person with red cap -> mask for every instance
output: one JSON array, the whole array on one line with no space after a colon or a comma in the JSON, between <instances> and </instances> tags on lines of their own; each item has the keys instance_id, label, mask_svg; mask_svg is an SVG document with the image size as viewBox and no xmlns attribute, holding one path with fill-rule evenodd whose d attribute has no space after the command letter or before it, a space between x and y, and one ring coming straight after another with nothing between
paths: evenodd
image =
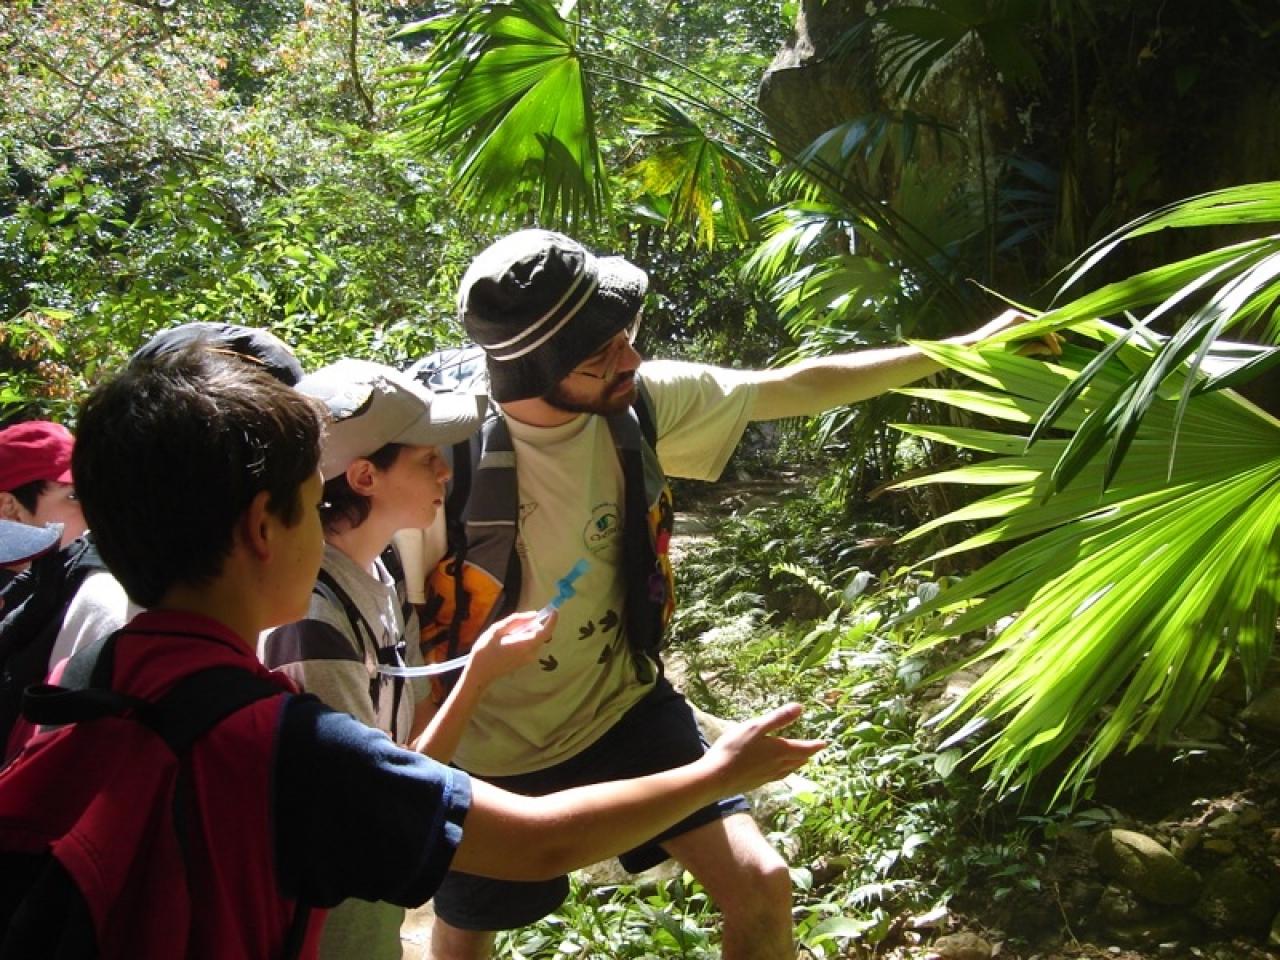
<instances>
[{"instance_id":1,"label":"person with red cap","mask_svg":"<svg viewBox=\"0 0 1280 960\"><path fill-rule=\"evenodd\" d=\"M86 526L75 491L71 473L72 433L64 426L49 421L37 420L17 423L0 430L0 518L37 527L53 523L62 524L61 544L68 544L85 532ZM20 564L5 568L12 576L25 567Z\"/></svg>"}]
</instances>

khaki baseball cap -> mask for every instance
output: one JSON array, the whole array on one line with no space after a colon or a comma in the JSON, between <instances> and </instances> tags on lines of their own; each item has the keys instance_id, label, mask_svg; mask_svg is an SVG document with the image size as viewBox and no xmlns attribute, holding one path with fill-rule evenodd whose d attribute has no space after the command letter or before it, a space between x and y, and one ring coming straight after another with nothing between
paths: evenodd
<instances>
[{"instance_id":1,"label":"khaki baseball cap","mask_svg":"<svg viewBox=\"0 0 1280 960\"><path fill-rule=\"evenodd\" d=\"M323 445L320 468L324 481L343 473L354 460L368 456L388 444L447 446L468 438L482 423L487 400L481 396L457 394L438 394L394 368L370 361L345 358L301 378L295 389L321 401L328 410L330 423Z\"/></svg>"}]
</instances>

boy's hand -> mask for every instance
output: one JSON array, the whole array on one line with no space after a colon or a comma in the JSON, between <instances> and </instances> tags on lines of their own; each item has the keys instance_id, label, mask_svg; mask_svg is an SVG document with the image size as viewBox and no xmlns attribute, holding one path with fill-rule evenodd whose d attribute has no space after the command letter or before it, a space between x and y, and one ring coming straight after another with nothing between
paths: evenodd
<instances>
[{"instance_id":1,"label":"boy's hand","mask_svg":"<svg viewBox=\"0 0 1280 960\"><path fill-rule=\"evenodd\" d=\"M795 721L803 710L799 704L792 703L747 721L732 725L712 746L702 761L717 766L726 793L739 793L753 789L767 782L783 778L798 768L826 745L825 741L788 739L770 735Z\"/></svg>"},{"instance_id":2,"label":"boy's hand","mask_svg":"<svg viewBox=\"0 0 1280 960\"><path fill-rule=\"evenodd\" d=\"M537 611L513 614L497 622L480 635L473 647L468 668L475 681L485 685L497 678L534 661L541 646L550 639L557 616L541 617Z\"/></svg>"}]
</instances>

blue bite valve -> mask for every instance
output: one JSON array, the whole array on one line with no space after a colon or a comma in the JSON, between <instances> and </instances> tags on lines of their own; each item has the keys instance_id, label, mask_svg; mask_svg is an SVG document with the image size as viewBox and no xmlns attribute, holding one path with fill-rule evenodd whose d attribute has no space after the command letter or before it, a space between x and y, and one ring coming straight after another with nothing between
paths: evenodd
<instances>
[{"instance_id":1,"label":"blue bite valve","mask_svg":"<svg viewBox=\"0 0 1280 960\"><path fill-rule=\"evenodd\" d=\"M579 559L566 575L557 582L557 592L550 602L539 611L538 618L540 623L545 621L554 612L558 610L565 601L576 594L574 582L586 572L589 567L587 559Z\"/></svg>"},{"instance_id":2,"label":"blue bite valve","mask_svg":"<svg viewBox=\"0 0 1280 960\"><path fill-rule=\"evenodd\" d=\"M403 678L432 676L458 670L465 666L470 658L470 652L443 662L414 667L379 664L377 668L379 674ZM580 559L563 578L556 582L557 592L550 602L538 611L535 629L540 628L565 601L577 593L573 583L589 569L589 562L585 559Z\"/></svg>"}]
</instances>

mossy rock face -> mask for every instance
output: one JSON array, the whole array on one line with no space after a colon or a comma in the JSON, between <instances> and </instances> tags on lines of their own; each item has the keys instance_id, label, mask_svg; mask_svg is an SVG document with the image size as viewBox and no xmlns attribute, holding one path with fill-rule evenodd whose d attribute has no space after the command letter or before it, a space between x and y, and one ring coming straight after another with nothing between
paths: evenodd
<instances>
[{"instance_id":1,"label":"mossy rock face","mask_svg":"<svg viewBox=\"0 0 1280 960\"><path fill-rule=\"evenodd\" d=\"M1275 900L1266 883L1239 866L1227 866L1210 876L1194 909L1194 914L1216 933L1232 935L1237 934L1257 935L1266 933L1273 918Z\"/></svg>"},{"instance_id":2,"label":"mossy rock face","mask_svg":"<svg viewBox=\"0 0 1280 960\"><path fill-rule=\"evenodd\" d=\"M1195 902L1199 896L1202 885L1200 877L1155 840L1134 831L1115 829L1100 834L1094 844L1094 857L1104 872L1147 901L1164 905L1186 905Z\"/></svg>"}]
</instances>

